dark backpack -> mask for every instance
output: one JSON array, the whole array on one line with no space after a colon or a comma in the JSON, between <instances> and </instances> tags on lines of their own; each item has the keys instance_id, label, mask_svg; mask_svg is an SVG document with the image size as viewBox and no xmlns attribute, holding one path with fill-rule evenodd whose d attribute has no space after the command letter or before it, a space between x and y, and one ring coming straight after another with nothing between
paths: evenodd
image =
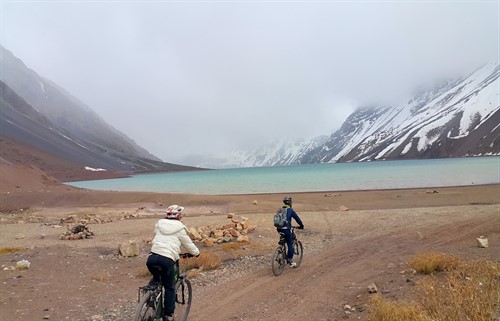
<instances>
[{"instance_id":1,"label":"dark backpack","mask_svg":"<svg viewBox=\"0 0 500 321\"><path fill-rule=\"evenodd\" d=\"M274 226L278 228L282 228L287 226L288 221L287 220L287 211L288 207L280 207L277 212L274 216Z\"/></svg>"}]
</instances>

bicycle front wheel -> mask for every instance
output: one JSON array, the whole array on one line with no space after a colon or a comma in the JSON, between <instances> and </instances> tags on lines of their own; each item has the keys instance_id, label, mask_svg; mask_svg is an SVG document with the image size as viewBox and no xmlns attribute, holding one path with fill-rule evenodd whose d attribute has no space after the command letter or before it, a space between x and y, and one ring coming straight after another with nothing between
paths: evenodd
<instances>
[{"instance_id":1,"label":"bicycle front wheel","mask_svg":"<svg viewBox=\"0 0 500 321\"><path fill-rule=\"evenodd\" d=\"M273 273L275 276L279 276L283 271L285 267L286 263L286 250L284 246L280 246L278 247L277 247L273 255L272 260L272 269Z\"/></svg>"},{"instance_id":2,"label":"bicycle front wheel","mask_svg":"<svg viewBox=\"0 0 500 321\"><path fill-rule=\"evenodd\" d=\"M294 248L294 261L296 264L297 269L301 264L301 263L303 256L303 246L300 240L295 240L293 244Z\"/></svg>"},{"instance_id":3,"label":"bicycle front wheel","mask_svg":"<svg viewBox=\"0 0 500 321\"><path fill-rule=\"evenodd\" d=\"M154 292L146 292L142 297L137 306L134 321L150 321L158 319L161 319L161 302L158 301L162 298L154 298Z\"/></svg>"},{"instance_id":4,"label":"bicycle front wheel","mask_svg":"<svg viewBox=\"0 0 500 321\"><path fill-rule=\"evenodd\" d=\"M174 319L177 321L186 321L190 310L192 299L192 286L190 280L186 278L182 278L177 281L175 289L176 289L175 296L175 308Z\"/></svg>"}]
</instances>

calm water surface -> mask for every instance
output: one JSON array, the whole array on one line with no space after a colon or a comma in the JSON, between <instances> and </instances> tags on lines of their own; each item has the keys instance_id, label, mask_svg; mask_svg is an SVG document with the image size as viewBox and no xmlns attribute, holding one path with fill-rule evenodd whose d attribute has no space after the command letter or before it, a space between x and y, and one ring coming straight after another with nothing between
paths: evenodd
<instances>
[{"instance_id":1,"label":"calm water surface","mask_svg":"<svg viewBox=\"0 0 500 321\"><path fill-rule=\"evenodd\" d=\"M66 184L89 189L121 191L143 191L200 194L242 194L328 191L405 188L457 186L500 183L500 157L495 155L490 157L479 157L448 159L424 160L386 161L355 163L324 164L228 169L221 169L205 171L136 175L128 178L73 182Z\"/></svg>"}]
</instances>

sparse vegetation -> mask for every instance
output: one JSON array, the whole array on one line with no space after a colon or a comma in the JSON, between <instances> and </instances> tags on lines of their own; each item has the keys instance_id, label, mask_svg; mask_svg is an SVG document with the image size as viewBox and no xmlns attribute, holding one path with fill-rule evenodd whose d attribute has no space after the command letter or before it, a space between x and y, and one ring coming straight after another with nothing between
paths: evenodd
<instances>
[{"instance_id":1,"label":"sparse vegetation","mask_svg":"<svg viewBox=\"0 0 500 321\"><path fill-rule=\"evenodd\" d=\"M369 321L403 321L401 320L410 321L432 321L425 313L423 308L414 303L410 303L403 301L389 301L385 299L380 295L377 294L372 297L369 304L369 315L367 319Z\"/></svg>"},{"instance_id":2,"label":"sparse vegetation","mask_svg":"<svg viewBox=\"0 0 500 321\"><path fill-rule=\"evenodd\" d=\"M226 251L239 250L243 245L243 243L233 242L228 242L230 243L226 243L222 244L221 248Z\"/></svg>"},{"instance_id":3,"label":"sparse vegetation","mask_svg":"<svg viewBox=\"0 0 500 321\"><path fill-rule=\"evenodd\" d=\"M427 274L431 274L435 272L439 272L452 270L456 268L460 262L459 258L454 256L442 253L436 252L427 252L415 255L410 261L408 265L419 273Z\"/></svg>"},{"instance_id":4,"label":"sparse vegetation","mask_svg":"<svg viewBox=\"0 0 500 321\"><path fill-rule=\"evenodd\" d=\"M427 312L434 320L441 321L463 320L472 321L491 321L497 312L500 314L500 306L498 306L500 297L500 263L483 260L469 262L461 261L455 269L446 273L445 277L440 277L434 276L425 278L418 282L420 292L419 294L421 306L424 306Z\"/></svg>"},{"instance_id":5,"label":"sparse vegetation","mask_svg":"<svg viewBox=\"0 0 500 321\"><path fill-rule=\"evenodd\" d=\"M94 275L90 278L94 281L98 281L101 282L108 281L110 279L111 275L107 272L102 272L102 273L95 275Z\"/></svg>"},{"instance_id":6,"label":"sparse vegetation","mask_svg":"<svg viewBox=\"0 0 500 321\"><path fill-rule=\"evenodd\" d=\"M222 260L219 254L214 252L206 251L202 251L199 257L197 257L186 259L181 259L180 265L183 270L187 270L198 269L202 268L204 270L208 270L215 269L222 264Z\"/></svg>"},{"instance_id":7,"label":"sparse vegetation","mask_svg":"<svg viewBox=\"0 0 500 321\"><path fill-rule=\"evenodd\" d=\"M16 252L20 252L24 250L23 248L15 247L3 247L5 248L0 248L0 254L3 254Z\"/></svg>"},{"instance_id":8,"label":"sparse vegetation","mask_svg":"<svg viewBox=\"0 0 500 321\"><path fill-rule=\"evenodd\" d=\"M137 277L142 278L151 278L152 276L150 272L149 271L145 265L143 268L139 269L139 271L137 273Z\"/></svg>"},{"instance_id":9,"label":"sparse vegetation","mask_svg":"<svg viewBox=\"0 0 500 321\"><path fill-rule=\"evenodd\" d=\"M418 272L429 275L417 282L417 302L388 301L379 295L373 297L369 304L369 310L368 321L390 321L394 320L421 321L431 320L436 321L491 321L500 315L500 263L483 260L467 262L456 257L444 254L434 253L422 253L412 258L409 265ZM433 273L442 271L444 273Z\"/></svg>"}]
</instances>

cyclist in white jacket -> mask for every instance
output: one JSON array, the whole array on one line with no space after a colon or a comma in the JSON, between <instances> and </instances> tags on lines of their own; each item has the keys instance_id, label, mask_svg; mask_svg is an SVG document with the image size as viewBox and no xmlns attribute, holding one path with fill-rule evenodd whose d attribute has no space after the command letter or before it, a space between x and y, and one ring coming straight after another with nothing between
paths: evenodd
<instances>
[{"instance_id":1,"label":"cyclist in white jacket","mask_svg":"<svg viewBox=\"0 0 500 321\"><path fill-rule=\"evenodd\" d=\"M181 222L182 214L184 207L177 205L171 205L167 209L165 218L158 221L155 226L155 235L150 253L146 264L153 277L149 284L151 285L159 283L161 273L161 278L165 291L164 303L166 315L163 318L164 321L172 321L175 307L175 271L174 269L175 263L179 258L181 247L193 256L199 256L200 252L189 236L186 226Z\"/></svg>"}]
</instances>

